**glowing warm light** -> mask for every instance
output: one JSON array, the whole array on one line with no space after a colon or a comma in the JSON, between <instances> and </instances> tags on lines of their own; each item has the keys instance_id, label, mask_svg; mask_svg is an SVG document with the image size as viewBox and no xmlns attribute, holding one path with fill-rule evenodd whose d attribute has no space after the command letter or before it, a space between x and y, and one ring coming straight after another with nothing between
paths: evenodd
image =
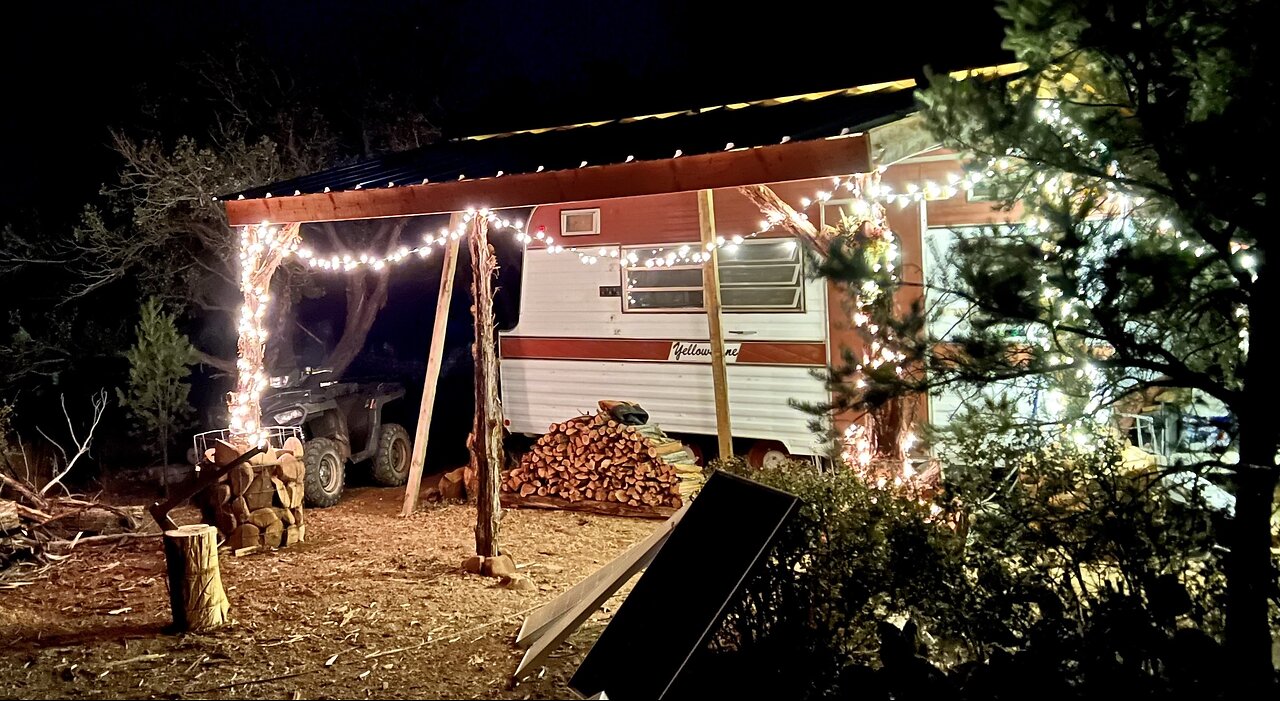
<instances>
[{"instance_id":1,"label":"glowing warm light","mask_svg":"<svg viewBox=\"0 0 1280 701\"><path fill-rule=\"evenodd\" d=\"M256 226L247 226L242 229L239 243L240 285L244 302L240 310L236 388L227 396L232 439L245 449L261 444L264 438L259 425L261 395L267 386L267 380L263 367L267 334L264 323L270 297L268 287L272 275L285 257L299 251L298 224L277 228L264 221Z\"/></svg>"}]
</instances>

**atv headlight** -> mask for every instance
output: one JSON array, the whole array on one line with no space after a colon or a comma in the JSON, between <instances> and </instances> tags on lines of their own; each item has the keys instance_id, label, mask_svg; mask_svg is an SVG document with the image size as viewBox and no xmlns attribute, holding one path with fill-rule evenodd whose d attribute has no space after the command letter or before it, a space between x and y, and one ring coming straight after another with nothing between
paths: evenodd
<instances>
[{"instance_id":1,"label":"atv headlight","mask_svg":"<svg viewBox=\"0 0 1280 701\"><path fill-rule=\"evenodd\" d=\"M303 418L305 412L299 406L276 414L275 413L272 417L277 425L285 426L294 424Z\"/></svg>"},{"instance_id":2,"label":"atv headlight","mask_svg":"<svg viewBox=\"0 0 1280 701\"><path fill-rule=\"evenodd\" d=\"M287 387L290 382L290 377L286 375L284 376L276 376L270 377L269 382L270 387L277 389Z\"/></svg>"}]
</instances>

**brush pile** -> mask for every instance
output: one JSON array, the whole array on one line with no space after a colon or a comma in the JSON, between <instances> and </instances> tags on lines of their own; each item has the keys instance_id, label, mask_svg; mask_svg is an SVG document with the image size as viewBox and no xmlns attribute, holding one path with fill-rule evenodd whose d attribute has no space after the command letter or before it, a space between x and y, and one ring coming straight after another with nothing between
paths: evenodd
<instances>
[{"instance_id":1,"label":"brush pile","mask_svg":"<svg viewBox=\"0 0 1280 701\"><path fill-rule=\"evenodd\" d=\"M0 589L29 583L33 571L37 573L53 562L66 557L62 552L78 544L137 534L146 522L144 509L140 507L115 507L68 495L41 494L39 490L22 478L0 471Z\"/></svg>"}]
</instances>

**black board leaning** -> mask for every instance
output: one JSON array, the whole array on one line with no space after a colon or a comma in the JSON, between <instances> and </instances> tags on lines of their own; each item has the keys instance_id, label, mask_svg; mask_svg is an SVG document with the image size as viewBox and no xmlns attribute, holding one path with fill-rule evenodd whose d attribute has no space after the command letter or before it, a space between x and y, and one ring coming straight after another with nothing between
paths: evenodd
<instances>
[{"instance_id":1,"label":"black board leaning","mask_svg":"<svg viewBox=\"0 0 1280 701\"><path fill-rule=\"evenodd\" d=\"M799 505L798 497L737 476L718 471L712 476L627 597L571 679L571 686L588 697L604 690L612 700L673 698L678 689L677 681L696 652L705 647L753 568L768 552L775 537ZM671 617L671 599L679 597L681 615Z\"/></svg>"}]
</instances>

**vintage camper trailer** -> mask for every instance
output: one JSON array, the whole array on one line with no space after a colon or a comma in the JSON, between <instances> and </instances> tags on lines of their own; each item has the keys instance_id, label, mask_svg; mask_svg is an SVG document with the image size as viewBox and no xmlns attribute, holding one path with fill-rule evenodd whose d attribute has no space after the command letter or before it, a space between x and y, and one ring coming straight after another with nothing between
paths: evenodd
<instances>
[{"instance_id":1,"label":"vintage camper trailer","mask_svg":"<svg viewBox=\"0 0 1280 701\"><path fill-rule=\"evenodd\" d=\"M706 448L716 433L708 321L703 309L701 264L680 262L700 246L697 204L693 192L573 203L535 208L528 229L553 238L565 251L552 254L536 239L525 254L518 324L500 338L502 400L510 431L535 436L552 424L591 408L602 398L638 401L664 429ZM811 415L796 407L829 399L821 373L846 344L857 348L838 294L814 274L800 241L780 230L763 232L759 209L736 190L716 190L714 200L717 233L729 243L718 251L731 426L737 452L762 465L787 456L823 455L823 439L810 428ZM988 205L961 193L948 199L890 207L889 219L900 239L905 276L922 276L922 247L929 228L988 223L997 218ZM910 159L886 170L886 184L944 182L961 167L953 155L936 153ZM830 178L770 185L785 200L799 204L832 185ZM810 208L811 216L834 218L843 204L838 196ZM934 398L939 407L952 405L953 397Z\"/></svg>"},{"instance_id":2,"label":"vintage camper trailer","mask_svg":"<svg viewBox=\"0 0 1280 701\"><path fill-rule=\"evenodd\" d=\"M817 455L823 447L797 404L822 402L829 397L818 372L845 348L860 348L839 295L813 276L799 241L760 225L763 214L783 211L749 201L741 189L804 207L812 218L831 217L842 204L836 196L815 209L801 203L838 181L879 171L893 190L914 194L890 208L889 222L899 238L903 275L920 277L925 228L989 222L993 215L988 204L970 201L947 184L961 172L955 156L932 150L937 143L917 113L913 78L818 92L513 132L460 136L428 146L226 196L228 221L251 239L251 226L272 233L271 223L291 223L291 245L299 246L301 223L452 213L451 236L425 234L418 250L461 240L484 243L490 217L509 234L550 236L572 252L552 253L534 239L525 254L519 321L500 338L501 364L485 358L476 379L482 384L485 407L477 410L477 427L499 411L492 378L499 375L503 418L513 434L536 434L607 399L637 400L663 428L702 448L697 438L717 433L716 408L732 424L717 437L760 464L790 455ZM721 322L727 364L722 393L714 388L708 315L703 307L700 262L683 263L681 251L698 243L711 218L699 216L698 198L713 200L715 234L732 244L720 249ZM428 366L419 421L429 426L443 345L435 344ZM252 361L238 378L237 412L257 415ZM1010 64L954 73L954 77L986 79L1016 73L1022 66ZM410 258L408 243L398 255L368 255L375 268ZM239 343L256 357L258 330L245 326ZM334 258L328 269L354 270L367 263ZM513 229L503 218L529 207L533 213ZM477 338L487 338L493 327L476 321ZM443 314L437 312L436 334L443 334ZM480 296L489 300L487 277Z\"/></svg>"}]
</instances>

